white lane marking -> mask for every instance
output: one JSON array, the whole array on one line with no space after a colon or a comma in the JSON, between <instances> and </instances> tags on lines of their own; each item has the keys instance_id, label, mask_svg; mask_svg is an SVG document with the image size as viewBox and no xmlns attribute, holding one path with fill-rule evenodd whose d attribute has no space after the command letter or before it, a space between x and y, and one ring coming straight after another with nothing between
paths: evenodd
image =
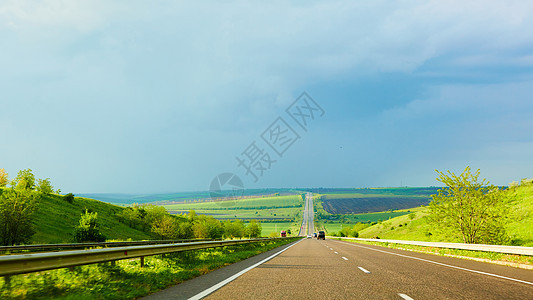
<instances>
[{"instance_id":1,"label":"white lane marking","mask_svg":"<svg viewBox=\"0 0 533 300\"><path fill-rule=\"evenodd\" d=\"M414 299L407 295L402 293L398 293L398 295L402 298L406 300L414 300Z\"/></svg>"},{"instance_id":2,"label":"white lane marking","mask_svg":"<svg viewBox=\"0 0 533 300\"><path fill-rule=\"evenodd\" d=\"M333 250L333 248L330 248L330 250Z\"/></svg>"},{"instance_id":3,"label":"white lane marking","mask_svg":"<svg viewBox=\"0 0 533 300\"><path fill-rule=\"evenodd\" d=\"M370 274L371 272L367 270L362 267L358 267L360 270L367 274Z\"/></svg>"},{"instance_id":4,"label":"white lane marking","mask_svg":"<svg viewBox=\"0 0 533 300\"><path fill-rule=\"evenodd\" d=\"M304 240L305 239L301 239L301 240L274 254L253 265L243 270L236 274L235 274L203 291L192 297L188 299L191 299L196 300L201 299L205 297L234 280L241 276L245 273L277 256L290 248L300 242Z\"/></svg>"},{"instance_id":5,"label":"white lane marking","mask_svg":"<svg viewBox=\"0 0 533 300\"><path fill-rule=\"evenodd\" d=\"M338 252L336 251L333 253L338 254Z\"/></svg>"},{"instance_id":6,"label":"white lane marking","mask_svg":"<svg viewBox=\"0 0 533 300\"><path fill-rule=\"evenodd\" d=\"M377 249L362 246L351 243L341 242L342 243L353 246L367 249L375 251L399 256L409 258L426 262L448 267L475 273L494 277L513 281L523 283L530 285L533 285L533 282L530 282L518 279L508 277L490 273L465 268L433 261L416 257L395 253Z\"/></svg>"},{"instance_id":7,"label":"white lane marking","mask_svg":"<svg viewBox=\"0 0 533 300\"><path fill-rule=\"evenodd\" d=\"M345 257L341 257L343 258L342 259L347 260L349 259Z\"/></svg>"}]
</instances>

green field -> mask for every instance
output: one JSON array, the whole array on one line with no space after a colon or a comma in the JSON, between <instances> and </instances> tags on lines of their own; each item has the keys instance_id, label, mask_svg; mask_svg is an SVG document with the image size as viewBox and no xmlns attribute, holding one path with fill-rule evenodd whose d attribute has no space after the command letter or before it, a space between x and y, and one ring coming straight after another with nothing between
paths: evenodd
<instances>
[{"instance_id":1,"label":"green field","mask_svg":"<svg viewBox=\"0 0 533 300\"><path fill-rule=\"evenodd\" d=\"M198 214L202 214L209 215L221 220L228 219L242 219L247 220L254 219L259 220L263 223L267 222L283 222L294 221L301 215L303 204L303 200L301 195L286 195L282 196L266 196L226 201L215 201L191 203L173 204L160 205L167 209L170 213L177 214L187 213L188 211L193 210Z\"/></svg>"},{"instance_id":2,"label":"green field","mask_svg":"<svg viewBox=\"0 0 533 300\"><path fill-rule=\"evenodd\" d=\"M274 223L270 223L264 222L266 223L261 223L262 229L262 236L268 236L272 233L275 233L280 234L281 230L291 230L292 235L290 236L296 236L298 233L299 228L301 224L300 222L290 222Z\"/></svg>"}]
</instances>

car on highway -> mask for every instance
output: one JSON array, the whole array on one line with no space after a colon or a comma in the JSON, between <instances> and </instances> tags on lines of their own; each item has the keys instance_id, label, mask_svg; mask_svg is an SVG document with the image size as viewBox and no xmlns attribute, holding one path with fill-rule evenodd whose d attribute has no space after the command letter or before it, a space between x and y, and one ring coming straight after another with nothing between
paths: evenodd
<instances>
[{"instance_id":1,"label":"car on highway","mask_svg":"<svg viewBox=\"0 0 533 300\"><path fill-rule=\"evenodd\" d=\"M309 238L313 238L312 237L311 235L307 235L308 240Z\"/></svg>"},{"instance_id":2,"label":"car on highway","mask_svg":"<svg viewBox=\"0 0 533 300\"><path fill-rule=\"evenodd\" d=\"M320 240L320 239L325 240L325 232L323 231L319 231L318 234L317 239Z\"/></svg>"},{"instance_id":3,"label":"car on highway","mask_svg":"<svg viewBox=\"0 0 533 300\"><path fill-rule=\"evenodd\" d=\"M282 238L283 237L286 237L287 235L286 231L284 230L282 230L280 234Z\"/></svg>"},{"instance_id":4,"label":"car on highway","mask_svg":"<svg viewBox=\"0 0 533 300\"><path fill-rule=\"evenodd\" d=\"M317 234L315 231L313 234L313 238L317 238Z\"/></svg>"}]
</instances>

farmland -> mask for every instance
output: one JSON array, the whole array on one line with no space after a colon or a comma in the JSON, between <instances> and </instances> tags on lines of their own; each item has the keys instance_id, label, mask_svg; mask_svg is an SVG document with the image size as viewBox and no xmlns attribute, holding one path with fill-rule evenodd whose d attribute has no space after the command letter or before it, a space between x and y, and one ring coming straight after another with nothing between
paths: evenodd
<instances>
[{"instance_id":1,"label":"farmland","mask_svg":"<svg viewBox=\"0 0 533 300\"><path fill-rule=\"evenodd\" d=\"M406 209L428 204L431 198L431 195L436 193L439 188L376 188L374 189L316 189L322 193L321 199L324 210L331 214L356 214Z\"/></svg>"}]
</instances>

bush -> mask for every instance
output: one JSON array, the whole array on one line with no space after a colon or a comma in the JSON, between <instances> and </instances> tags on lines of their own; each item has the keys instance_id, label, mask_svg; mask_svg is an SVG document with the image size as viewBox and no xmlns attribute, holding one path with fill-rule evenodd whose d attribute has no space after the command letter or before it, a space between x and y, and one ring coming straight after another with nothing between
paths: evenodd
<instances>
[{"instance_id":1,"label":"bush","mask_svg":"<svg viewBox=\"0 0 533 300\"><path fill-rule=\"evenodd\" d=\"M63 199L69 203L73 203L74 198L74 194L70 193L69 193L65 195L64 194Z\"/></svg>"},{"instance_id":2,"label":"bush","mask_svg":"<svg viewBox=\"0 0 533 300\"><path fill-rule=\"evenodd\" d=\"M105 242L105 236L100 233L97 222L97 212L89 212L87 209L84 214L81 215L80 219L79 224L76 228L75 234L75 238L76 242Z\"/></svg>"}]
</instances>

